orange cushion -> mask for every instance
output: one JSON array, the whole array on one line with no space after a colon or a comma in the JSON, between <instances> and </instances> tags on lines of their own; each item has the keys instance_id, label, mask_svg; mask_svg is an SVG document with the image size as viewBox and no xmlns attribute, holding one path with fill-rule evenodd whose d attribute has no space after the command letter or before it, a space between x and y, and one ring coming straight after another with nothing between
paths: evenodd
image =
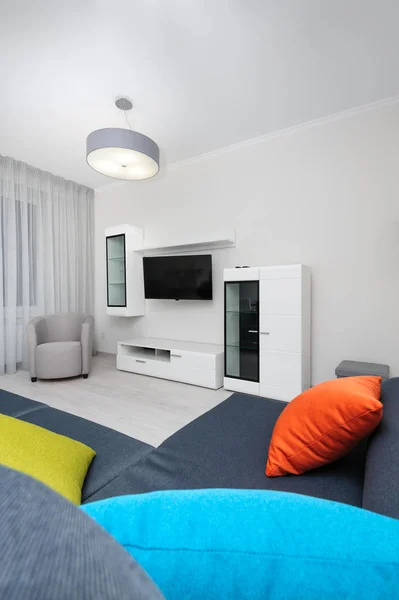
<instances>
[{"instance_id":1,"label":"orange cushion","mask_svg":"<svg viewBox=\"0 0 399 600\"><path fill-rule=\"evenodd\" d=\"M300 474L333 461L345 455L363 438L371 433L381 420L383 408L380 398L381 377L367 376L358 376L338 379L324 382L304 392L291 401L283 411L276 422L270 443L265 475L271 477L292 474Z\"/></svg>"}]
</instances>

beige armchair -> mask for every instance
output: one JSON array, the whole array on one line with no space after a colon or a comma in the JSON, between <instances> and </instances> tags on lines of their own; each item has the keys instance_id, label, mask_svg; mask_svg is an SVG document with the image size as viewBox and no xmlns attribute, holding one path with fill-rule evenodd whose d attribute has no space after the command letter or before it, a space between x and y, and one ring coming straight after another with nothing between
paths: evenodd
<instances>
[{"instance_id":1,"label":"beige armchair","mask_svg":"<svg viewBox=\"0 0 399 600\"><path fill-rule=\"evenodd\" d=\"M81 375L86 379L91 369L91 360L93 348L94 326L94 317L81 313L60 313L41 317L33 318L27 326L27 334L29 354L30 374L32 382L42 379L50 379L63 378Z\"/></svg>"}]
</instances>

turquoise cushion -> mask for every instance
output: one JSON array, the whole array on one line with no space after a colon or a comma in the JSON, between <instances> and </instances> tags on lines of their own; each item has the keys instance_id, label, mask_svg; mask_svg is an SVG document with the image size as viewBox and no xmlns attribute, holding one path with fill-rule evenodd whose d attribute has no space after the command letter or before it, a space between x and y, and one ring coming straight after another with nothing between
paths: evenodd
<instances>
[{"instance_id":1,"label":"turquoise cushion","mask_svg":"<svg viewBox=\"0 0 399 600\"><path fill-rule=\"evenodd\" d=\"M117 497L80 507L114 536L144 568L158 585L168 600L247 600L294 600L357 599L399 598L399 521L347 505L300 495L276 492L240 490L193 490L158 492L141 495Z\"/></svg>"}]
</instances>

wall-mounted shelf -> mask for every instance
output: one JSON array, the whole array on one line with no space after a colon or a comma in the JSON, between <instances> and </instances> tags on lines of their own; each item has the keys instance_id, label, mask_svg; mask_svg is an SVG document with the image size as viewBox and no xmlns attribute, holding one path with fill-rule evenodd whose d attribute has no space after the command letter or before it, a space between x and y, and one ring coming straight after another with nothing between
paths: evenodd
<instances>
[{"instance_id":1,"label":"wall-mounted shelf","mask_svg":"<svg viewBox=\"0 0 399 600\"><path fill-rule=\"evenodd\" d=\"M230 248L235 246L235 230L231 230L220 235L201 235L178 238L174 236L167 240L161 240L157 243L153 243L144 241L143 247L136 251L143 255L168 254L187 252L212 250L226 248Z\"/></svg>"}]
</instances>

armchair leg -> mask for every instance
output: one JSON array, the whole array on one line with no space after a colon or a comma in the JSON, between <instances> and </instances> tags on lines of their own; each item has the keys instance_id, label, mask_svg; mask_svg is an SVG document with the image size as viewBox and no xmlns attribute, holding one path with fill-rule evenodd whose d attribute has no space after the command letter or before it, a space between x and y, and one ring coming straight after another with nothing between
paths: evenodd
<instances>
[{"instance_id":1,"label":"armchair leg","mask_svg":"<svg viewBox=\"0 0 399 600\"><path fill-rule=\"evenodd\" d=\"M88 378L88 374L84 374L82 375L84 379L87 379Z\"/></svg>"},{"instance_id":2,"label":"armchair leg","mask_svg":"<svg viewBox=\"0 0 399 600\"><path fill-rule=\"evenodd\" d=\"M31 382L36 382L37 381L37 377L31 377Z\"/></svg>"}]
</instances>

